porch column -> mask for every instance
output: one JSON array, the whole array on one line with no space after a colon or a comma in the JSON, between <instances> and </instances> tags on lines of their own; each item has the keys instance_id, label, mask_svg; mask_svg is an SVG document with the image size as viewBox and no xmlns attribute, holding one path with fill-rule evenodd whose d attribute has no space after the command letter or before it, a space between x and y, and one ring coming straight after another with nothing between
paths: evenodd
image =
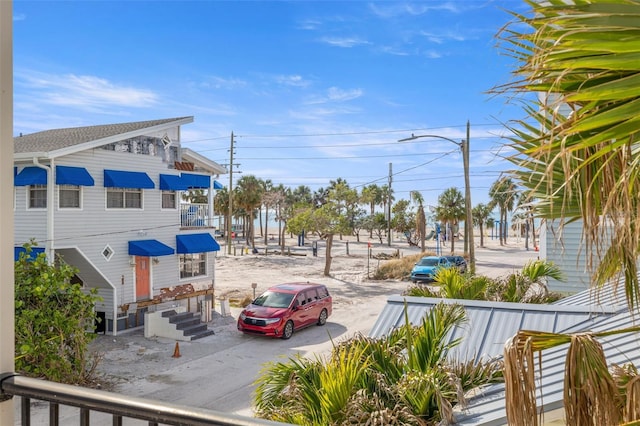
<instances>
[{"instance_id":1,"label":"porch column","mask_svg":"<svg viewBox=\"0 0 640 426\"><path fill-rule=\"evenodd\" d=\"M14 312L14 228L13 205L14 201L13 192L13 66L12 35L12 0L0 1L0 373L12 373L15 367L14 360L15 353ZM14 399L4 401L0 401L0 425L14 425Z\"/></svg>"}]
</instances>

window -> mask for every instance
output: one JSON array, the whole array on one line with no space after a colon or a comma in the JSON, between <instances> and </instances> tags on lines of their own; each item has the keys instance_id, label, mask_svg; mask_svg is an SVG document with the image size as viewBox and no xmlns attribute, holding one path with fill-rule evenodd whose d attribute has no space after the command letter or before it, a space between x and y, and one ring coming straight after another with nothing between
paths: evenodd
<instances>
[{"instance_id":1,"label":"window","mask_svg":"<svg viewBox=\"0 0 640 426\"><path fill-rule=\"evenodd\" d=\"M107 188L107 208L117 208L142 209L142 189L116 188L111 188Z\"/></svg>"},{"instance_id":2,"label":"window","mask_svg":"<svg viewBox=\"0 0 640 426\"><path fill-rule=\"evenodd\" d=\"M206 253L195 253L191 254L179 254L180 274L180 278L188 278L202 276L206 276Z\"/></svg>"},{"instance_id":3,"label":"window","mask_svg":"<svg viewBox=\"0 0 640 426\"><path fill-rule=\"evenodd\" d=\"M81 192L80 186L74 185L59 185L59 208L80 208Z\"/></svg>"},{"instance_id":4,"label":"window","mask_svg":"<svg viewBox=\"0 0 640 426\"><path fill-rule=\"evenodd\" d=\"M102 254L104 258L108 261L109 261L114 254L114 252L112 248L108 245L102 250Z\"/></svg>"},{"instance_id":5,"label":"window","mask_svg":"<svg viewBox=\"0 0 640 426\"><path fill-rule=\"evenodd\" d=\"M165 209L176 209L177 207L176 198L176 192L174 191L162 191L162 208Z\"/></svg>"},{"instance_id":6,"label":"window","mask_svg":"<svg viewBox=\"0 0 640 426\"><path fill-rule=\"evenodd\" d=\"M29 188L29 208L47 208L47 185L30 185Z\"/></svg>"}]
</instances>

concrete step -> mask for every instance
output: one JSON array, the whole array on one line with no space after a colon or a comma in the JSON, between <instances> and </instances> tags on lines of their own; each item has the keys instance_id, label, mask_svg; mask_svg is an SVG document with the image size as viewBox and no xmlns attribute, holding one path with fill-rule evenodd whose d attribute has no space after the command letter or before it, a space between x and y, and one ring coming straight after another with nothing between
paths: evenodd
<instances>
[{"instance_id":1,"label":"concrete step","mask_svg":"<svg viewBox=\"0 0 640 426\"><path fill-rule=\"evenodd\" d=\"M213 330L209 330L207 327L206 329L199 332L190 336L191 337L191 341L195 340L215 334Z\"/></svg>"}]
</instances>

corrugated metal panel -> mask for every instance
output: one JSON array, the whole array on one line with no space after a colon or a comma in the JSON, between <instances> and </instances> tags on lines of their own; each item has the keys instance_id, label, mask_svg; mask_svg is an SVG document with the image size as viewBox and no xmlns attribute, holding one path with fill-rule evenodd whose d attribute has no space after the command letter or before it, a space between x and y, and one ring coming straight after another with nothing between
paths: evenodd
<instances>
[{"instance_id":1,"label":"corrugated metal panel","mask_svg":"<svg viewBox=\"0 0 640 426\"><path fill-rule=\"evenodd\" d=\"M598 289L593 288L580 292L576 294L559 300L554 303L556 305L571 305L575 306L580 305L587 306L591 306L595 309L601 306L616 307L620 313L626 309L626 298L624 294L624 286L621 278L608 283Z\"/></svg>"},{"instance_id":2,"label":"corrugated metal panel","mask_svg":"<svg viewBox=\"0 0 640 426\"><path fill-rule=\"evenodd\" d=\"M487 357L501 356L505 342L519 330L524 329L558 332L583 324L591 324L593 319L614 314L614 309L603 307L600 313L596 313L588 306L571 306L526 304L414 297L390 296L384 308L369 333L370 337L378 338L385 335L394 328L403 325L405 321L404 310L405 302L410 323L416 325L420 323L428 310L438 303L460 304L464 306L467 313L468 321L464 326L454 329L447 341L462 337L461 343L450 352L451 358L468 360L480 355Z\"/></svg>"},{"instance_id":3,"label":"corrugated metal panel","mask_svg":"<svg viewBox=\"0 0 640 426\"><path fill-rule=\"evenodd\" d=\"M563 407L563 399L565 363L567 345L543 352L542 360L542 370L543 374L539 390L538 405L547 412ZM504 385L496 385L486 389L480 396L474 398L470 401L467 409L456 414L457 424L466 425L501 425L507 423L506 418L504 394ZM631 363L640 368L640 333L634 333L624 334L614 335L599 339L603 347L608 364L622 364ZM639 324L630 313L624 312L597 322L593 322L582 330L602 331L617 330L633 326Z\"/></svg>"}]
</instances>

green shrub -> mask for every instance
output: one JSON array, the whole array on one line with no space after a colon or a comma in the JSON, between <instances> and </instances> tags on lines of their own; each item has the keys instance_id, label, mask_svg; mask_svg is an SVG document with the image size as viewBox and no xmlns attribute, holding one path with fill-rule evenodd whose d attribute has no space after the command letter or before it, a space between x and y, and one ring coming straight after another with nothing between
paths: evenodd
<instances>
[{"instance_id":1,"label":"green shrub","mask_svg":"<svg viewBox=\"0 0 640 426\"><path fill-rule=\"evenodd\" d=\"M87 384L92 381L98 358L88 352L88 345L95 336L95 321L94 304L98 300L95 289L85 293L79 284L71 283L77 271L60 260L54 265L49 264L44 253L40 254L34 259L30 258L32 250L29 244L24 246L26 250L15 264L15 325L16 371L28 376L42 378L57 382L75 384Z\"/></svg>"}]
</instances>

